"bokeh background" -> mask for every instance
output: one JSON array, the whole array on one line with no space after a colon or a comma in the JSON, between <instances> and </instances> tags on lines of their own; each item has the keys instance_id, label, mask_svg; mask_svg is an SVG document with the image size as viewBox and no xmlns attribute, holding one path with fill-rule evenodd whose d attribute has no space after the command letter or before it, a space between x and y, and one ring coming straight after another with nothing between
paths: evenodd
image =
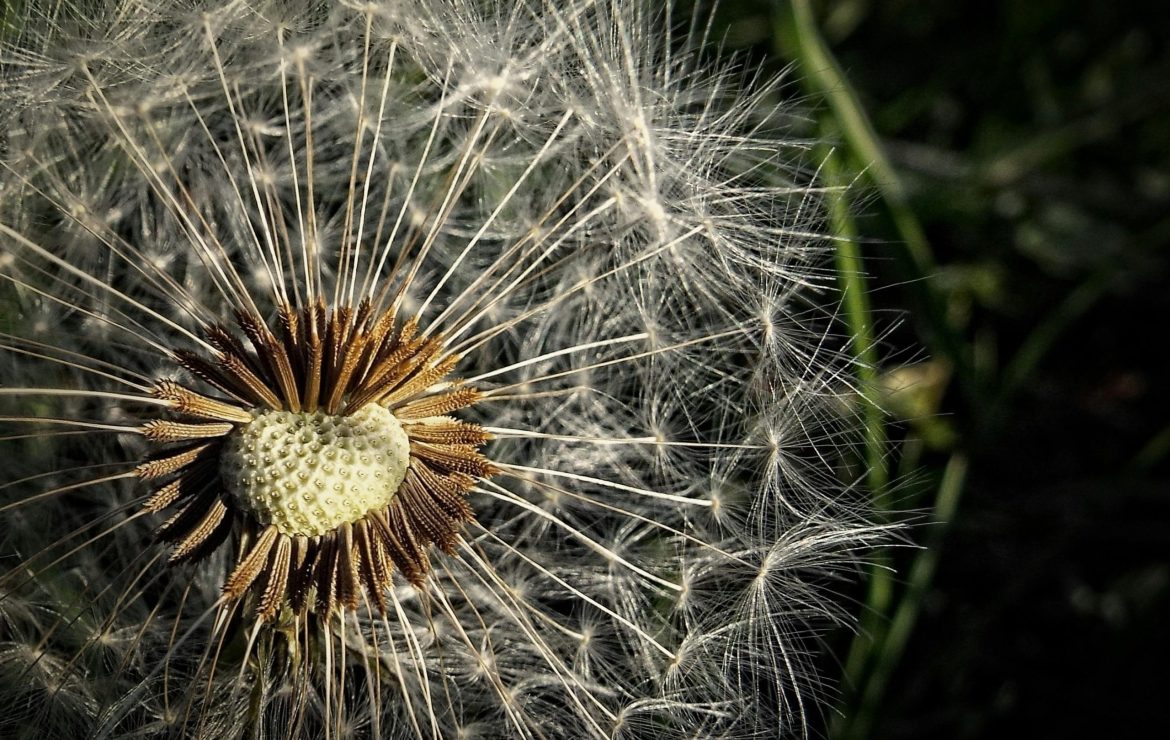
<instances>
[{"instance_id":1,"label":"bokeh background","mask_svg":"<svg viewBox=\"0 0 1170 740\"><path fill-rule=\"evenodd\" d=\"M801 106L809 133L835 146L821 150L823 179L848 187L834 205L831 229L843 239L837 255L843 286L867 286L869 300L847 301L843 315L859 355L876 364L869 392L892 416L871 420L868 456L881 464L867 477L879 506L919 517L909 539L926 549L897 548L877 559L896 571L877 570L856 596L862 634L834 633L823 671L842 682L816 730L835 738L1154 737L1170 731L1170 386L1166 381L1170 310L1170 25L1164 3L1051 0L984 2L901 0L729 0L718 7L714 35L760 70L787 73L785 93Z\"/></svg>"}]
</instances>

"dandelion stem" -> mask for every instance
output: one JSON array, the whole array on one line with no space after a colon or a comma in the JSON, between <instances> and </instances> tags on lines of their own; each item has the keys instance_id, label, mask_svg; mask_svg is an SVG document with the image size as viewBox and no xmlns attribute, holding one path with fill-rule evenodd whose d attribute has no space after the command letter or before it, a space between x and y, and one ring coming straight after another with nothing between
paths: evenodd
<instances>
[{"instance_id":1,"label":"dandelion stem","mask_svg":"<svg viewBox=\"0 0 1170 740\"><path fill-rule=\"evenodd\" d=\"M910 638L941 558L941 548L949 525L954 521L966 479L968 464L965 454L956 454L951 457L943 471L933 505L931 537L923 549L919 550L909 570L906 587L873 658L873 669L859 688L859 699L856 709L843 717L840 725L834 728L833 737L843 740L863 740L869 737L890 680Z\"/></svg>"},{"instance_id":2,"label":"dandelion stem","mask_svg":"<svg viewBox=\"0 0 1170 740\"><path fill-rule=\"evenodd\" d=\"M902 240L900 253L908 287L921 309L916 313L926 324L928 344L935 353L951 361L967 392L973 392L973 372L970 359L955 329L950 323L933 282L938 271L925 231L911 207L900 178L886 156L877 134L848 78L818 29L810 0L776 1L775 20L778 51L799 62L801 75L810 92L824 96L833 115L833 120L848 146L849 154L868 180L880 193Z\"/></svg>"}]
</instances>

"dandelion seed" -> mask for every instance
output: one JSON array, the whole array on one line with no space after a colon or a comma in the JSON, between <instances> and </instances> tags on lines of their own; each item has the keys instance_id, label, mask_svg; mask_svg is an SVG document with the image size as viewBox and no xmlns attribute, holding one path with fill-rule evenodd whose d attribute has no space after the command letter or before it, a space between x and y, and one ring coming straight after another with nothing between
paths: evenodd
<instances>
[{"instance_id":1,"label":"dandelion seed","mask_svg":"<svg viewBox=\"0 0 1170 740\"><path fill-rule=\"evenodd\" d=\"M823 283L815 190L801 184L802 144L783 139L771 106L731 69L708 67L702 25L669 39L670 20L625 0L513 3L261 3L128 0L103 6L29 3L23 22L0 33L0 460L0 705L22 708L0 717L3 736L380 737L726 737L801 734L817 686L804 658L807 634L836 613L814 584L844 568L876 537L832 468L850 427L838 398L848 390L847 364L798 295ZM762 172L793 179L781 189Z\"/></svg>"}]
</instances>

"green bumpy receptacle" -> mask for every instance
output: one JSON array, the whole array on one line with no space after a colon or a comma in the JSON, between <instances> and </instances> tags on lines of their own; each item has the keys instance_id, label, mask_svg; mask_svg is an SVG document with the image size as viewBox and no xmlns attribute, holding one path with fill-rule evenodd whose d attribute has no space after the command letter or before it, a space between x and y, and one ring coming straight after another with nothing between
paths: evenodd
<instances>
[{"instance_id":1,"label":"green bumpy receptacle","mask_svg":"<svg viewBox=\"0 0 1170 740\"><path fill-rule=\"evenodd\" d=\"M406 474L409 462L409 438L391 411L372 403L347 416L334 416L319 412L262 411L228 437L221 460L221 475L225 486L237 503L264 525L274 525L279 533L289 536L321 536L389 504L396 494Z\"/></svg>"}]
</instances>

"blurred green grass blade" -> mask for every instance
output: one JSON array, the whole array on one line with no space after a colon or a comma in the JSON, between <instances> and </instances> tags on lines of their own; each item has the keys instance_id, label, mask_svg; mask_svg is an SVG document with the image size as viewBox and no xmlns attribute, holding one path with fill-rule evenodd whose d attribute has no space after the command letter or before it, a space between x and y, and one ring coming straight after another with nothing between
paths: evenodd
<instances>
[{"instance_id":1,"label":"blurred green grass blade","mask_svg":"<svg viewBox=\"0 0 1170 740\"><path fill-rule=\"evenodd\" d=\"M782 0L778 3L780 20L777 36L790 48L790 53L801 62L800 73L827 101L853 156L879 190L890 211L920 274L931 275L937 268L923 229L908 204L908 199L898 177L878 141L878 137L855 92L816 26L809 0Z\"/></svg>"},{"instance_id":2,"label":"blurred green grass blade","mask_svg":"<svg viewBox=\"0 0 1170 740\"><path fill-rule=\"evenodd\" d=\"M879 192L902 241L899 260L909 288L920 308L919 314L926 322L927 341L933 353L948 358L960 378L965 393L974 393L974 378L969 358L959 335L948 319L945 303L933 288L932 280L937 272L937 265L921 224L911 208L899 177L883 151L877 135L856 94L818 29L808 0L778 0L775 4L775 36L780 52L787 58L798 62L801 79L810 92L824 97L854 163Z\"/></svg>"},{"instance_id":3,"label":"blurred green grass blade","mask_svg":"<svg viewBox=\"0 0 1170 740\"><path fill-rule=\"evenodd\" d=\"M879 375L879 360L873 326L873 319L863 259L859 245L857 229L852 216L848 195L849 181L845 179L837 153L830 150L821 152L821 174L829 193L827 203L830 225L834 241L834 258L838 284L842 297L843 318L850 335L850 347L856 362L856 372L860 387L865 440L865 460L867 467L867 484L877 506L882 509L888 508L888 473L886 463L885 415L877 403L875 394Z\"/></svg>"},{"instance_id":4,"label":"blurred green grass blade","mask_svg":"<svg viewBox=\"0 0 1170 740\"><path fill-rule=\"evenodd\" d=\"M929 540L924 548L918 552L910 568L904 594L894 612L877 653L874 657L873 668L859 692L859 699L852 713L846 715L838 731L831 734L838 740L863 740L869 737L893 673L903 654L915 627L925 597L928 593L939 563L941 548L948 526L954 521L966 479L968 467L967 457L960 453L952 456L945 467L937 489L932 518L933 529Z\"/></svg>"},{"instance_id":5,"label":"blurred green grass blade","mask_svg":"<svg viewBox=\"0 0 1170 740\"><path fill-rule=\"evenodd\" d=\"M808 91L827 100L830 115L822 119L819 134L824 140L842 140L851 156L848 165L831 154L823 159L823 176L835 197L828 198L830 225L838 242L836 250L838 276L844 295L844 310L862 387L871 388L877 372L871 310L865 288L863 259L843 186L852 179L849 167L874 185L902 241L899 262L924 324L925 339L935 355L949 360L968 396L977 393L970 356L932 283L938 269L926 236L856 94L816 27L809 0L777 3L776 38L787 58L797 61ZM912 633L922 602L937 567L940 535L937 531L931 547L920 552L911 565L910 582L895 605L896 591L888 553L877 553L870 576L866 607L845 663L845 686L852 689L830 734L837 739L858 740L867 737L888 682ZM876 405L866 398L866 461L870 467L867 479L879 510L889 507L889 474L885 462L886 448L885 421ZM949 521L954 515L966 471L966 459L955 455L944 472L932 503L935 521Z\"/></svg>"},{"instance_id":6,"label":"blurred green grass blade","mask_svg":"<svg viewBox=\"0 0 1170 740\"><path fill-rule=\"evenodd\" d=\"M851 182L846 179L838 153L824 149L821 153L821 176L828 193L826 200L834 247L835 270L842 299L843 320L849 332L851 352L855 358L864 433L864 447L862 454L866 468L866 484L875 508L882 513L890 507L885 415L875 399L879 377L879 362L873 326L873 318L863 259L848 193ZM847 684L860 685L869 669L871 658L886 629L886 616L894 599L894 586L889 553L882 551L875 554L868 573L865 610L846 659L845 678Z\"/></svg>"}]
</instances>

